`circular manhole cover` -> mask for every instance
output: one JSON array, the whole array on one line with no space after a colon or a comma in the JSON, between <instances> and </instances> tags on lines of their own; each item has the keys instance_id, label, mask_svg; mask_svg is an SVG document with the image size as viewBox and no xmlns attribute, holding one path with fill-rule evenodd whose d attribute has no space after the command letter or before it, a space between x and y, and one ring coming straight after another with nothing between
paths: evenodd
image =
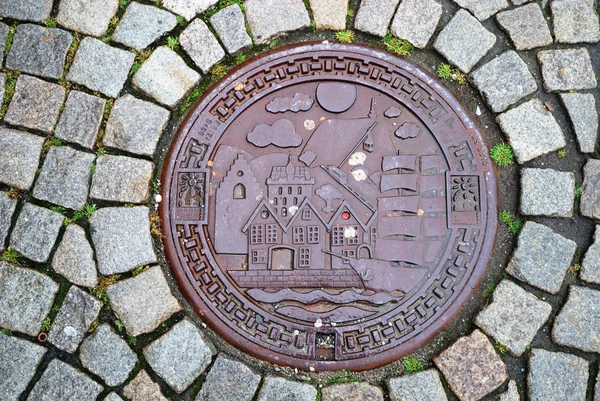
<instances>
[{"instance_id":1,"label":"circular manhole cover","mask_svg":"<svg viewBox=\"0 0 600 401\"><path fill-rule=\"evenodd\" d=\"M490 256L496 232L496 180L482 136L452 93L414 64L372 48L324 44L309 44L271 52L235 70L203 97L182 125L170 151L163 174L164 199L161 211L166 237L167 255L179 285L195 309L219 334L240 349L264 360L308 370L368 369L385 364L416 349L446 326L475 288Z\"/></svg>"}]
</instances>

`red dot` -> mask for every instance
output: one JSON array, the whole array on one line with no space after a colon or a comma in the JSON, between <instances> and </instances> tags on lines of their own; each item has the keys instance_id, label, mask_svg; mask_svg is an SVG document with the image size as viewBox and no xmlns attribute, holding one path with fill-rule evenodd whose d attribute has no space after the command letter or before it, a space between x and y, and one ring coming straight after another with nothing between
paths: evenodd
<instances>
[{"instance_id":1,"label":"red dot","mask_svg":"<svg viewBox=\"0 0 600 401\"><path fill-rule=\"evenodd\" d=\"M343 212L341 216L343 220L348 220L350 217L350 213L346 212Z\"/></svg>"}]
</instances>

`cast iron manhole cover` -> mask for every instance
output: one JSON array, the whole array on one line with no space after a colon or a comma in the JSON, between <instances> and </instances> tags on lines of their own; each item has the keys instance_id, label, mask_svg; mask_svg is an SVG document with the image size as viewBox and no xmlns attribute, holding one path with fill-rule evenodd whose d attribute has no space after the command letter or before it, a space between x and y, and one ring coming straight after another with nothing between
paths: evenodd
<instances>
[{"instance_id":1,"label":"cast iron manhole cover","mask_svg":"<svg viewBox=\"0 0 600 401\"><path fill-rule=\"evenodd\" d=\"M198 313L229 342L260 359L308 370L368 369L388 363L418 348L448 324L471 294L485 268L493 246L496 227L496 180L482 136L454 96L431 76L409 62L372 48L326 44L309 44L271 52L235 70L202 98L182 125L170 151L163 174L164 200L161 211L166 237L167 255L179 285Z\"/></svg>"}]
</instances>

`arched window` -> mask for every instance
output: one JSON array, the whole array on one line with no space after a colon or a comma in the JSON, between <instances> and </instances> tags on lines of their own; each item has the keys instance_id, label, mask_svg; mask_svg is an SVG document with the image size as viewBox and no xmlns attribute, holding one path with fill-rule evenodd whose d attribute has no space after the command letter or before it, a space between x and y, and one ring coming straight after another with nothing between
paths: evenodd
<instances>
[{"instance_id":1,"label":"arched window","mask_svg":"<svg viewBox=\"0 0 600 401\"><path fill-rule=\"evenodd\" d=\"M298 204L298 199L299 198L295 197L293 199L293 204L296 205Z\"/></svg>"},{"instance_id":2,"label":"arched window","mask_svg":"<svg viewBox=\"0 0 600 401\"><path fill-rule=\"evenodd\" d=\"M278 190L278 194L281 195L282 195L283 191L282 187L279 187Z\"/></svg>"},{"instance_id":3,"label":"arched window","mask_svg":"<svg viewBox=\"0 0 600 401\"><path fill-rule=\"evenodd\" d=\"M302 194L302 187L298 187L297 190L297 194L300 195Z\"/></svg>"},{"instance_id":4,"label":"arched window","mask_svg":"<svg viewBox=\"0 0 600 401\"><path fill-rule=\"evenodd\" d=\"M274 198L273 201L273 205L277 206L278 204L278 198Z\"/></svg>"},{"instance_id":5,"label":"arched window","mask_svg":"<svg viewBox=\"0 0 600 401\"><path fill-rule=\"evenodd\" d=\"M292 194L292 187L288 187L288 194Z\"/></svg>"},{"instance_id":6,"label":"arched window","mask_svg":"<svg viewBox=\"0 0 600 401\"><path fill-rule=\"evenodd\" d=\"M282 217L287 217L287 215L288 209L285 207L284 206L281 210L281 213Z\"/></svg>"},{"instance_id":7,"label":"arched window","mask_svg":"<svg viewBox=\"0 0 600 401\"><path fill-rule=\"evenodd\" d=\"M287 198L283 198L282 201L282 203L285 207L287 204Z\"/></svg>"},{"instance_id":8,"label":"arched window","mask_svg":"<svg viewBox=\"0 0 600 401\"><path fill-rule=\"evenodd\" d=\"M246 199L246 189L244 185L240 183L235 186L233 190L233 198L236 199Z\"/></svg>"}]
</instances>

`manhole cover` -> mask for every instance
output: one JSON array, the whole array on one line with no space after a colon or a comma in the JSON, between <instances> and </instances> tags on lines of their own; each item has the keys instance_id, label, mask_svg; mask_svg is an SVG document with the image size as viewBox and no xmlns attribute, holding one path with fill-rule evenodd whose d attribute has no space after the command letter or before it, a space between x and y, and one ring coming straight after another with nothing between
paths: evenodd
<instances>
[{"instance_id":1,"label":"manhole cover","mask_svg":"<svg viewBox=\"0 0 600 401\"><path fill-rule=\"evenodd\" d=\"M179 285L198 313L229 342L260 359L308 370L368 369L388 363L416 349L445 327L470 295L483 272L493 247L496 227L496 180L482 136L453 95L433 78L413 64L377 50L358 46L309 44L272 52L237 69L210 91L190 113L174 141L165 166L163 181L166 200L161 210L166 236L167 255Z\"/></svg>"}]
</instances>

